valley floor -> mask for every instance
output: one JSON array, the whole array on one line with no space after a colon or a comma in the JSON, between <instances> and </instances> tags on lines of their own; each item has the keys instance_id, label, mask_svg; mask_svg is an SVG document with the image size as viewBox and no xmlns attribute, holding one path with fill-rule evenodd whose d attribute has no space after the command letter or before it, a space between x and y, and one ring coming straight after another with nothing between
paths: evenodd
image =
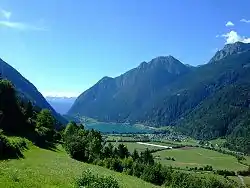
<instances>
[{"instance_id":1,"label":"valley floor","mask_svg":"<svg viewBox=\"0 0 250 188\"><path fill-rule=\"evenodd\" d=\"M106 175L113 176L119 183L122 188L152 188L157 187L140 179L112 171L105 168L101 167L80 162L70 158L65 152L61 146L58 147L56 151L47 150L38 148L32 145L31 148L24 152L24 159L13 159L4 161L0 161L0 187L3 188L17 187L24 188L63 188L74 187L74 181L84 170L89 169L94 173L97 173L101 175Z\"/></svg>"}]
</instances>

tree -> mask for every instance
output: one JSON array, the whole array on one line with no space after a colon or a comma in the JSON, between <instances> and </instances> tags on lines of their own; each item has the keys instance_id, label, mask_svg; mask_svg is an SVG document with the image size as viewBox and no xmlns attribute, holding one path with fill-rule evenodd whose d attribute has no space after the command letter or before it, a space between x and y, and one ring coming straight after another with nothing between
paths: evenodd
<instances>
[{"instance_id":1,"label":"tree","mask_svg":"<svg viewBox=\"0 0 250 188\"><path fill-rule=\"evenodd\" d=\"M139 155L136 149L134 149L133 154L132 152L131 156L133 159L135 161L139 159Z\"/></svg>"},{"instance_id":2,"label":"tree","mask_svg":"<svg viewBox=\"0 0 250 188\"><path fill-rule=\"evenodd\" d=\"M144 164L148 164L153 165L154 164L154 160L153 156L148 149L148 148L143 152L141 152L141 157L140 158Z\"/></svg>"},{"instance_id":3,"label":"tree","mask_svg":"<svg viewBox=\"0 0 250 188\"><path fill-rule=\"evenodd\" d=\"M119 144L118 147L118 157L122 159L129 156L129 153L127 147L123 144Z\"/></svg>"},{"instance_id":4,"label":"tree","mask_svg":"<svg viewBox=\"0 0 250 188\"><path fill-rule=\"evenodd\" d=\"M48 129L53 129L55 124L55 120L53 116L52 116L50 111L48 109L44 109L42 110L37 114L36 125L37 128L41 127L50 128Z\"/></svg>"},{"instance_id":5,"label":"tree","mask_svg":"<svg viewBox=\"0 0 250 188\"><path fill-rule=\"evenodd\" d=\"M28 101L27 105L25 107L25 114L26 118L32 118L33 116L33 114L34 112L32 103L29 101Z\"/></svg>"},{"instance_id":6,"label":"tree","mask_svg":"<svg viewBox=\"0 0 250 188\"><path fill-rule=\"evenodd\" d=\"M162 165L160 164L155 164L153 165L146 165L146 169L145 167L144 170L141 176L142 179L149 182L153 183L157 185L162 185L164 183L165 179L165 175L162 170Z\"/></svg>"},{"instance_id":7,"label":"tree","mask_svg":"<svg viewBox=\"0 0 250 188\"><path fill-rule=\"evenodd\" d=\"M104 147L103 156L105 158L112 158L114 155L114 151L113 150L114 146L110 143L108 143L108 145Z\"/></svg>"},{"instance_id":8,"label":"tree","mask_svg":"<svg viewBox=\"0 0 250 188\"><path fill-rule=\"evenodd\" d=\"M36 123L36 131L38 134L38 140L36 141L40 142L37 144L42 144L46 142L44 141L52 141L54 137L55 132L54 129L55 121L49 110L45 109L43 109L37 114Z\"/></svg>"},{"instance_id":9,"label":"tree","mask_svg":"<svg viewBox=\"0 0 250 188\"><path fill-rule=\"evenodd\" d=\"M76 133L79 129L79 128L75 122L69 122L66 127L63 133L64 140L65 139L69 136L71 136Z\"/></svg>"},{"instance_id":10,"label":"tree","mask_svg":"<svg viewBox=\"0 0 250 188\"><path fill-rule=\"evenodd\" d=\"M1 114L0 119L1 120L0 124L0 128L7 132L18 133L27 131L26 130L26 128L22 125L25 125L25 118L19 105L16 97L16 93L14 87L10 81L6 80L0 80L0 110Z\"/></svg>"}]
</instances>

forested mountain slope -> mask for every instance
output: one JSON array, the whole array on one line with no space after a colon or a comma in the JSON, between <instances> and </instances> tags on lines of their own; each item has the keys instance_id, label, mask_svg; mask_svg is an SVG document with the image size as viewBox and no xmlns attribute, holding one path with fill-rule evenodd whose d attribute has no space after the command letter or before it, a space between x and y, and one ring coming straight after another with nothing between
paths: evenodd
<instances>
[{"instance_id":1,"label":"forested mountain slope","mask_svg":"<svg viewBox=\"0 0 250 188\"><path fill-rule=\"evenodd\" d=\"M34 105L39 107L40 108L44 108L49 109L56 118L59 121L64 124L64 123L68 123L67 122L62 116L55 112L55 111L49 104L39 91L37 89L34 85L25 78L16 70L8 64L1 59L0 60L0 69L2 78L5 78L9 80L13 83L15 87L18 92L19 97L23 98L24 100L28 100L32 102L33 104Z\"/></svg>"},{"instance_id":2,"label":"forested mountain slope","mask_svg":"<svg viewBox=\"0 0 250 188\"><path fill-rule=\"evenodd\" d=\"M190 72L190 68L171 56L166 57L159 57L154 59L147 63L145 62L141 63L138 67L127 72L115 78L105 77L92 87L80 95L75 102L69 112L70 115L74 115L78 114L98 119L104 121L127 121L131 115L139 111L143 112L145 104L153 99L161 89L177 79Z\"/></svg>"}]
</instances>

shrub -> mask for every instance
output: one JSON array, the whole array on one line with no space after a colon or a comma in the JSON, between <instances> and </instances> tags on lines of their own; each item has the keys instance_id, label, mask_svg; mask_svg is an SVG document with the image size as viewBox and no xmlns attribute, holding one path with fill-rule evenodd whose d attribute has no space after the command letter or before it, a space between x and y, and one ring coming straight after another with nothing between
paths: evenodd
<instances>
[{"instance_id":1,"label":"shrub","mask_svg":"<svg viewBox=\"0 0 250 188\"><path fill-rule=\"evenodd\" d=\"M122 172L123 170L122 161L120 159L114 158L107 158L103 160L104 162L104 166L109 169L119 172Z\"/></svg>"},{"instance_id":2,"label":"shrub","mask_svg":"<svg viewBox=\"0 0 250 188\"><path fill-rule=\"evenodd\" d=\"M145 167L143 172L141 176L142 179L148 182L150 182L157 185L162 185L164 183L165 179L165 174L163 173L161 164L156 164L152 165L146 165L146 167Z\"/></svg>"},{"instance_id":3,"label":"shrub","mask_svg":"<svg viewBox=\"0 0 250 188\"><path fill-rule=\"evenodd\" d=\"M229 176L235 176L235 172L234 171L222 170L217 170L216 173L220 175Z\"/></svg>"},{"instance_id":4,"label":"shrub","mask_svg":"<svg viewBox=\"0 0 250 188\"><path fill-rule=\"evenodd\" d=\"M10 142L7 138L7 137L1 134L0 135L0 159L14 158L18 158L23 156L21 151L23 147L24 143L19 143L19 144L14 142Z\"/></svg>"},{"instance_id":5,"label":"shrub","mask_svg":"<svg viewBox=\"0 0 250 188\"><path fill-rule=\"evenodd\" d=\"M119 184L118 183L113 177L109 176L100 176L92 174L90 170L87 170L82 173L81 177L79 177L76 181L76 187L93 188L119 188Z\"/></svg>"}]
</instances>

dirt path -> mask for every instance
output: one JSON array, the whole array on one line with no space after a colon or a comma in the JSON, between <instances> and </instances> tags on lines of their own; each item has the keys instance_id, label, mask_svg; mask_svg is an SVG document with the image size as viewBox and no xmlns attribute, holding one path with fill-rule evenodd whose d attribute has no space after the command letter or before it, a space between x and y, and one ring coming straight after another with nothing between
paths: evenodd
<instances>
[{"instance_id":1,"label":"dirt path","mask_svg":"<svg viewBox=\"0 0 250 188\"><path fill-rule=\"evenodd\" d=\"M238 175L238 177L240 180L243 186L246 187L244 180L242 176Z\"/></svg>"},{"instance_id":2,"label":"dirt path","mask_svg":"<svg viewBox=\"0 0 250 188\"><path fill-rule=\"evenodd\" d=\"M161 147L161 148L172 149L172 147L170 146L166 146L154 144L141 142L137 142L138 144L150 146Z\"/></svg>"}]
</instances>

